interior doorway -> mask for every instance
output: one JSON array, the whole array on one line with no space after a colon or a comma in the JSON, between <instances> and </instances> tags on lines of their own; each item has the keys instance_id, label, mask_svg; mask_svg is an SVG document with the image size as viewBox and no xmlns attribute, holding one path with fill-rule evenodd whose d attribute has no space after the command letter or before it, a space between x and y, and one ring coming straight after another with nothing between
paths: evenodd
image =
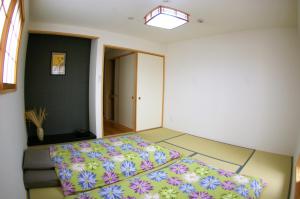
<instances>
[{"instance_id":1,"label":"interior doorway","mask_svg":"<svg viewBox=\"0 0 300 199\"><path fill-rule=\"evenodd\" d=\"M136 90L135 92L136 84L136 53L133 51L109 47L105 47L104 60L104 71L103 104L103 116L104 136L114 135L119 134L131 132L135 131L135 127L136 113L135 115L136 105L135 101L136 97Z\"/></svg>"}]
</instances>

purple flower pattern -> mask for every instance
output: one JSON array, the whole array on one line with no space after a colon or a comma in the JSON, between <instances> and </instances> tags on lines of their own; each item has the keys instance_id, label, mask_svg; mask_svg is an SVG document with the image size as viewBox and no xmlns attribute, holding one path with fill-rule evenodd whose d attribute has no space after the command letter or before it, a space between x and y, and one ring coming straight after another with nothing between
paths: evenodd
<instances>
[{"instance_id":1,"label":"purple flower pattern","mask_svg":"<svg viewBox=\"0 0 300 199\"><path fill-rule=\"evenodd\" d=\"M150 145L150 143L144 142L139 142L138 145L142 147L145 147Z\"/></svg>"},{"instance_id":2,"label":"purple flower pattern","mask_svg":"<svg viewBox=\"0 0 300 199\"><path fill-rule=\"evenodd\" d=\"M79 193L78 196L79 197L75 199L94 199L87 193Z\"/></svg>"},{"instance_id":3,"label":"purple flower pattern","mask_svg":"<svg viewBox=\"0 0 300 199\"><path fill-rule=\"evenodd\" d=\"M187 172L188 170L188 169L185 165L181 164L174 164L170 166L170 170L175 173L178 174L183 174Z\"/></svg>"},{"instance_id":4,"label":"purple flower pattern","mask_svg":"<svg viewBox=\"0 0 300 199\"><path fill-rule=\"evenodd\" d=\"M103 181L104 179L105 184L110 184L114 183L118 181L118 177L116 173L108 171L109 172L105 172L103 176Z\"/></svg>"},{"instance_id":5,"label":"purple flower pattern","mask_svg":"<svg viewBox=\"0 0 300 199\"><path fill-rule=\"evenodd\" d=\"M230 181L224 181L221 185L224 190L235 190L233 189L237 186L236 185L234 182Z\"/></svg>"},{"instance_id":6,"label":"purple flower pattern","mask_svg":"<svg viewBox=\"0 0 300 199\"><path fill-rule=\"evenodd\" d=\"M138 179L135 179L134 181L130 183L130 188L135 191L135 193L141 194L148 193L151 189L152 191L153 187L149 182Z\"/></svg>"},{"instance_id":7,"label":"purple flower pattern","mask_svg":"<svg viewBox=\"0 0 300 199\"><path fill-rule=\"evenodd\" d=\"M74 187L72 183L68 181L64 181L62 184L63 190L64 191L64 195L70 195L74 193L75 191Z\"/></svg>"},{"instance_id":8,"label":"purple flower pattern","mask_svg":"<svg viewBox=\"0 0 300 199\"><path fill-rule=\"evenodd\" d=\"M79 163L84 162L84 158L82 157L74 157L71 159L72 163Z\"/></svg>"},{"instance_id":9,"label":"purple flower pattern","mask_svg":"<svg viewBox=\"0 0 300 199\"><path fill-rule=\"evenodd\" d=\"M230 177L234 175L232 172L227 171L220 169L218 171L219 174L226 177Z\"/></svg>"},{"instance_id":10,"label":"purple flower pattern","mask_svg":"<svg viewBox=\"0 0 300 199\"><path fill-rule=\"evenodd\" d=\"M193 192L189 195L189 199L213 199L212 195L211 197L207 192Z\"/></svg>"},{"instance_id":11,"label":"purple flower pattern","mask_svg":"<svg viewBox=\"0 0 300 199\"><path fill-rule=\"evenodd\" d=\"M168 181L168 184L175 186L179 186L182 182L182 180L179 180L181 179L174 177L170 177L172 178L168 178L167 183Z\"/></svg>"},{"instance_id":12,"label":"purple flower pattern","mask_svg":"<svg viewBox=\"0 0 300 199\"><path fill-rule=\"evenodd\" d=\"M89 143L85 141L85 142L78 143L80 144L78 145L82 148L89 148L91 146L90 143Z\"/></svg>"},{"instance_id":13,"label":"purple flower pattern","mask_svg":"<svg viewBox=\"0 0 300 199\"><path fill-rule=\"evenodd\" d=\"M170 154L171 159L175 159L180 158L180 153L176 151L172 150L171 149Z\"/></svg>"},{"instance_id":14,"label":"purple flower pattern","mask_svg":"<svg viewBox=\"0 0 300 199\"><path fill-rule=\"evenodd\" d=\"M146 161L142 161L141 165L141 169L147 171L145 170L149 170L153 168L154 167L152 162L148 160L144 160Z\"/></svg>"}]
</instances>

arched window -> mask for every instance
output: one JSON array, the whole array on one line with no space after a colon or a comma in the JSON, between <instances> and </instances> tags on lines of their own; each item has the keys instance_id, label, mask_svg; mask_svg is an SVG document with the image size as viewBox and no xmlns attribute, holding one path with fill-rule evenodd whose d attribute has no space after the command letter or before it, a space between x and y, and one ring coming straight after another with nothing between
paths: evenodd
<instances>
[{"instance_id":1,"label":"arched window","mask_svg":"<svg viewBox=\"0 0 300 199\"><path fill-rule=\"evenodd\" d=\"M23 0L0 0L0 61L0 91L11 91L16 89L17 73L18 57L18 53L21 36L22 28L24 23L23 8Z\"/></svg>"}]
</instances>

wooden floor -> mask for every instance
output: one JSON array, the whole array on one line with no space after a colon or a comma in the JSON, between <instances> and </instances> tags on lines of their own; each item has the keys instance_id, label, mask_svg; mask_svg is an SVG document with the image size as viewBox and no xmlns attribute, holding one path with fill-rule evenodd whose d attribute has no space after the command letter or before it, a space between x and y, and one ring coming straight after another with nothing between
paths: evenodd
<instances>
[{"instance_id":1,"label":"wooden floor","mask_svg":"<svg viewBox=\"0 0 300 199\"><path fill-rule=\"evenodd\" d=\"M115 135L125 133L132 132L135 130L126 127L122 125L112 122L114 121L104 120L104 136Z\"/></svg>"}]
</instances>

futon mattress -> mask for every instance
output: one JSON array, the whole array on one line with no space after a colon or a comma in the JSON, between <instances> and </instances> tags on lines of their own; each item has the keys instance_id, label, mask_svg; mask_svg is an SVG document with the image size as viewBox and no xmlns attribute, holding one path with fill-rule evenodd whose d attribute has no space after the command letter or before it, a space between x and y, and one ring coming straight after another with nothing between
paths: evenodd
<instances>
[{"instance_id":1,"label":"futon mattress","mask_svg":"<svg viewBox=\"0 0 300 199\"><path fill-rule=\"evenodd\" d=\"M67 197L64 199L133 199L137 198L154 199L164 198L165 199L217 199L255 199L259 198L266 184L262 180L258 178L239 175L234 173L211 167L200 161L190 158L184 158L179 162L171 165L163 169L149 173L144 175L119 182L115 184L90 191Z\"/></svg>"},{"instance_id":2,"label":"futon mattress","mask_svg":"<svg viewBox=\"0 0 300 199\"><path fill-rule=\"evenodd\" d=\"M85 141L63 144L54 145L50 147L50 156L55 166L55 170L60 181L65 195L70 195L78 192L85 191L108 185L151 169L155 168L168 162L174 159L180 158L180 154L173 150L169 150L154 144L148 142L136 135L128 135L126 136L107 139L100 139Z\"/></svg>"}]
</instances>

